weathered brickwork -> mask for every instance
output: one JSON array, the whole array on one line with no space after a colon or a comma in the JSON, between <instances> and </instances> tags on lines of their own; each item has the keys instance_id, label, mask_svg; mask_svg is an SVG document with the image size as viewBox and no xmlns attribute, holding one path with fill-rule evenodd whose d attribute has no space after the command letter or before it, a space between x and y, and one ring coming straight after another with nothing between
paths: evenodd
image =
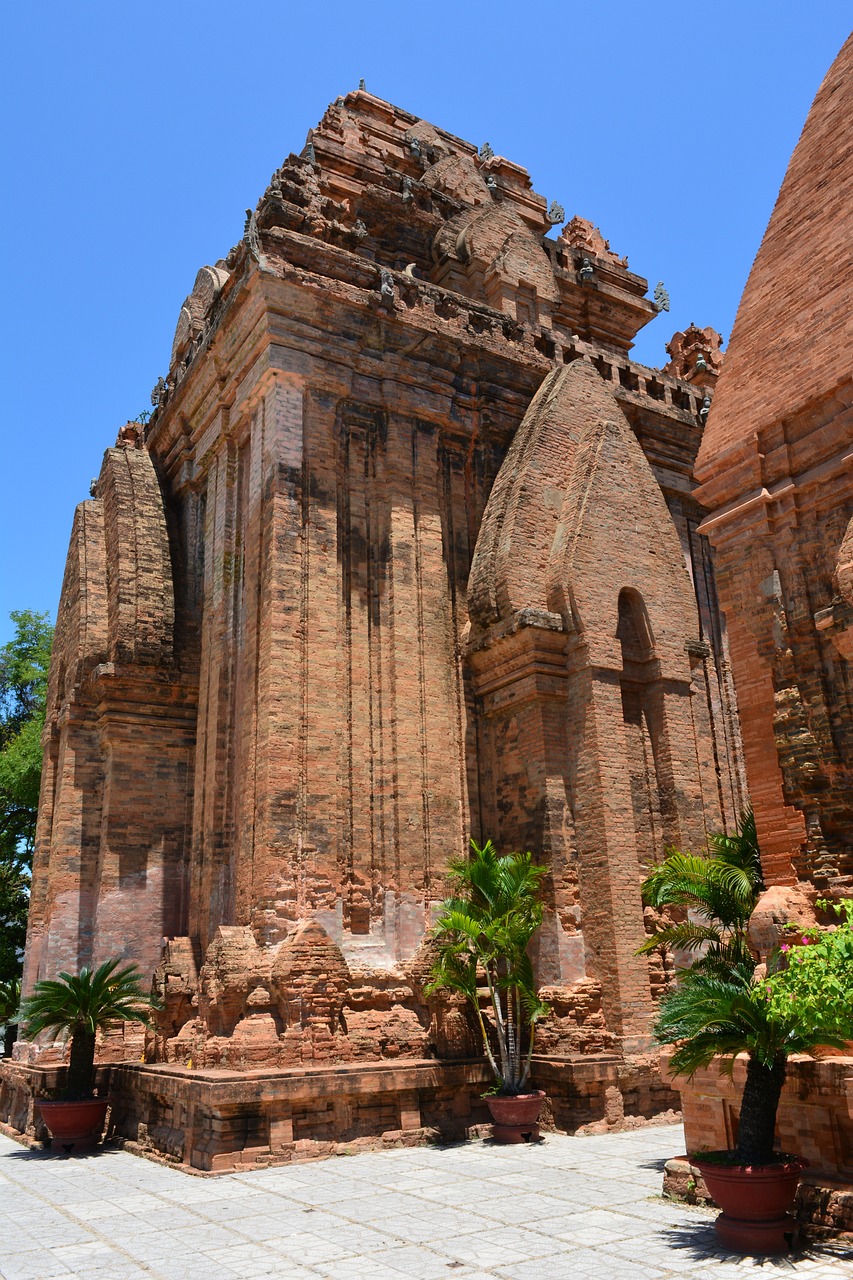
<instances>
[{"instance_id":1,"label":"weathered brickwork","mask_svg":"<svg viewBox=\"0 0 853 1280\"><path fill-rule=\"evenodd\" d=\"M155 976L165 1004L146 1051L157 1064L234 1071L471 1058L478 1046L464 1007L425 995L431 912L444 892L444 865L474 837L533 849L549 868L547 912L535 960L555 1012L542 1031L543 1052L555 1061L586 1060L602 1099L624 1071L648 1071L653 1003L667 975L635 954L646 930L638 886L668 842L700 849L709 830L732 824L745 798L727 643L691 471L703 430L703 400L719 366L719 337L709 328L675 336L664 373L630 361L633 335L656 314L646 284L580 216L548 238L552 220L525 172L359 90L331 106L301 153L282 164L229 256L201 272L180 313L169 371L146 429L124 428L75 524L55 648L26 981L121 951ZM648 1082L635 1090L647 1112L671 1103L672 1093Z\"/></svg>"},{"instance_id":2,"label":"weathered brickwork","mask_svg":"<svg viewBox=\"0 0 853 1280\"><path fill-rule=\"evenodd\" d=\"M829 71L810 111L744 292L697 460L698 495L711 512L701 527L714 544L719 598L726 616L747 770L768 889L751 920L751 942L765 959L788 920L813 927L817 897L853 895L853 628L851 449L853 441L853 386L847 354L853 335L853 36ZM807 1157L812 1166L798 1213L825 1226L853 1230L853 1056L819 1056L791 1062L779 1112L778 1147ZM689 1151L732 1146L746 1065L739 1061L733 1081L710 1069L679 1083Z\"/></svg>"},{"instance_id":3,"label":"weathered brickwork","mask_svg":"<svg viewBox=\"0 0 853 1280\"><path fill-rule=\"evenodd\" d=\"M848 528L853 511L849 472L853 424L853 383L846 353L853 339L853 38L847 42L820 89L791 162L742 299L697 462L701 498L711 511L702 527L715 545L719 596L727 618L750 790L768 879L782 883L805 877L825 890L848 891L853 878L853 690L848 662L853 654Z\"/></svg>"}]
</instances>

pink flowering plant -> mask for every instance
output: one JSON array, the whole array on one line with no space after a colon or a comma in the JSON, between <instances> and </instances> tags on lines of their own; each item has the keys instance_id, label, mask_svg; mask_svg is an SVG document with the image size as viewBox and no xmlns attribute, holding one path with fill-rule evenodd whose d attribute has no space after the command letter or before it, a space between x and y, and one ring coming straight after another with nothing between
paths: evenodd
<instances>
[{"instance_id":1,"label":"pink flowering plant","mask_svg":"<svg viewBox=\"0 0 853 1280\"><path fill-rule=\"evenodd\" d=\"M845 899L838 903L822 901L819 906L839 916L839 923L828 928L807 930L792 925L771 965L771 970L761 985L770 1015L785 1023L795 1023L807 1034L833 1033L830 1043L853 1041L853 899Z\"/></svg>"}]
</instances>

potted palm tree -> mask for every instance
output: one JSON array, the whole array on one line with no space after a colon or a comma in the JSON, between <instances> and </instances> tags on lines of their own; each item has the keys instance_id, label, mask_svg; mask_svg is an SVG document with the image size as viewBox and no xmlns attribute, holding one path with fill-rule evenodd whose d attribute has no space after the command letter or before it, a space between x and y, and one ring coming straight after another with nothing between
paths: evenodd
<instances>
[{"instance_id":1,"label":"potted palm tree","mask_svg":"<svg viewBox=\"0 0 853 1280\"><path fill-rule=\"evenodd\" d=\"M663 998L654 1034L661 1043L676 1046L669 1065L674 1075L692 1076L715 1061L730 1074L738 1055L747 1054L746 1077L741 1103L736 1148L732 1151L692 1153L690 1159L701 1171L709 1191L723 1210L715 1224L718 1235L727 1246L743 1252L768 1254L788 1251L792 1223L788 1216L805 1161L774 1150L777 1113L789 1054L807 1052L820 1044L844 1048L853 1024L853 899L838 908L845 921L837 928L810 935L772 959L769 976L758 978L752 963L734 964L724 976L718 968L696 965L681 974L676 986Z\"/></svg>"},{"instance_id":2,"label":"potted palm tree","mask_svg":"<svg viewBox=\"0 0 853 1280\"><path fill-rule=\"evenodd\" d=\"M439 946L427 992L448 989L464 995L473 1007L481 1035L484 1051L495 1078L495 1088L485 1095L493 1120L493 1136L499 1142L516 1142L538 1137L538 1119L545 1093L528 1090L536 1023L549 1009L539 998L527 946L542 921L541 882L546 869L534 864L530 852L500 855L490 839L481 847L471 840L472 857L452 860L447 870L454 893L442 903L433 934Z\"/></svg>"},{"instance_id":3,"label":"potted palm tree","mask_svg":"<svg viewBox=\"0 0 853 1280\"><path fill-rule=\"evenodd\" d=\"M39 981L22 1005L20 1013L25 1038L31 1040L48 1029L71 1036L70 1062L62 1099L37 1103L50 1135L67 1151L91 1147L100 1136L106 1115L107 1097L94 1097L96 1033L127 1021L146 1024L155 1002L140 986L141 975L135 965L112 959L92 971L84 967L77 976L62 972L57 979Z\"/></svg>"}]
</instances>

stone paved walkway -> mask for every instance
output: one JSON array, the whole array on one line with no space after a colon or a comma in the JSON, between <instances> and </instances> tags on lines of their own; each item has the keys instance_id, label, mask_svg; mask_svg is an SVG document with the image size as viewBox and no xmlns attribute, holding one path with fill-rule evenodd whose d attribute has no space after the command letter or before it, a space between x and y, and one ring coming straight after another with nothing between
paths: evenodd
<instances>
[{"instance_id":1,"label":"stone paved walkway","mask_svg":"<svg viewBox=\"0 0 853 1280\"><path fill-rule=\"evenodd\" d=\"M463 1280L639 1280L680 1277L835 1280L853 1276L853 1256L824 1248L793 1259L761 1260L725 1258L714 1246L711 1211L680 1207L658 1197L664 1160L683 1149L680 1128L666 1127L600 1137L549 1136L540 1146L496 1148L479 1142L446 1149L395 1150L201 1179L116 1151L70 1159L29 1151L0 1136L0 1275L6 1280L228 1280L275 1276L290 1280L381 1280L459 1278Z\"/></svg>"}]
</instances>

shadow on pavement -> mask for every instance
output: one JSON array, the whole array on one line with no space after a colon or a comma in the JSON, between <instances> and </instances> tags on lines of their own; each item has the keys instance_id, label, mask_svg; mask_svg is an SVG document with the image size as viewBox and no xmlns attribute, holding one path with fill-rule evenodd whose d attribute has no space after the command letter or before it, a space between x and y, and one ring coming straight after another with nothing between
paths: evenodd
<instances>
[{"instance_id":1,"label":"shadow on pavement","mask_svg":"<svg viewBox=\"0 0 853 1280\"><path fill-rule=\"evenodd\" d=\"M745 1255L727 1250L719 1241L711 1221L702 1221L695 1224L663 1229L658 1235L669 1247L681 1251L692 1262L704 1262L723 1261L734 1263L745 1261ZM768 1273L784 1274L796 1271L797 1264L804 1261L819 1262L828 1262L834 1259L850 1261L851 1251L838 1249L830 1245L804 1245L791 1254L750 1258L754 1266L759 1265Z\"/></svg>"},{"instance_id":2,"label":"shadow on pavement","mask_svg":"<svg viewBox=\"0 0 853 1280\"><path fill-rule=\"evenodd\" d=\"M7 1159L19 1161L70 1160L81 1161L95 1159L114 1153L115 1148L107 1147L97 1147L87 1151L66 1152L61 1149L33 1147L21 1147L14 1150L5 1152L0 1155L1 1160Z\"/></svg>"}]
</instances>

